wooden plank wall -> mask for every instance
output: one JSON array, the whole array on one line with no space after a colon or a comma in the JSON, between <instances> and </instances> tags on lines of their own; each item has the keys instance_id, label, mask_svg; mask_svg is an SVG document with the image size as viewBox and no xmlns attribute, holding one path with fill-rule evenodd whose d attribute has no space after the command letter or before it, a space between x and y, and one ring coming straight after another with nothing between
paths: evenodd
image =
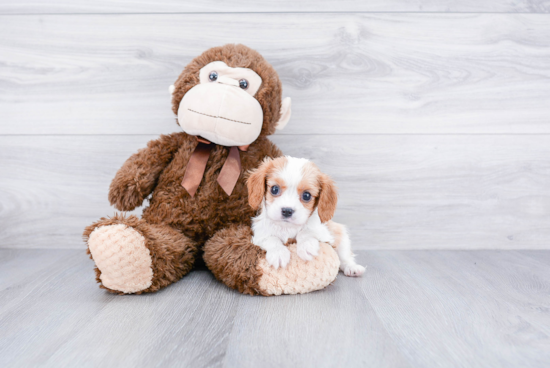
<instances>
[{"instance_id":1,"label":"wooden plank wall","mask_svg":"<svg viewBox=\"0 0 550 368\"><path fill-rule=\"evenodd\" d=\"M79 14L94 13L99 14L122 13L247 13L268 12L272 13L289 12L314 13L331 12L455 12L496 13L550 13L550 0L483 0L442 0L438 1L420 0L415 1L403 0L374 0L368 1L346 0L304 0L300 1L290 0L265 1L247 0L233 0L229 1L219 0L186 1L174 0L57 0L53 1L37 0L27 0L13 1L3 0L0 4L0 14Z\"/></svg>"},{"instance_id":2,"label":"wooden plank wall","mask_svg":"<svg viewBox=\"0 0 550 368\"><path fill-rule=\"evenodd\" d=\"M167 89L188 61L207 48L236 41L257 49L276 67L283 81L285 95L293 98L293 116L287 128L272 138L287 154L311 158L336 179L342 195L336 219L349 224L356 249L543 249L550 245L550 14L550 1L416 1L316 1L294 2L208 1L196 2L162 1L23 1L15 3L4 0L0 2L0 248L84 248L80 238L83 227L96 219L114 212L107 202L108 185L118 167L131 154L162 133L177 131Z\"/></svg>"}]
</instances>

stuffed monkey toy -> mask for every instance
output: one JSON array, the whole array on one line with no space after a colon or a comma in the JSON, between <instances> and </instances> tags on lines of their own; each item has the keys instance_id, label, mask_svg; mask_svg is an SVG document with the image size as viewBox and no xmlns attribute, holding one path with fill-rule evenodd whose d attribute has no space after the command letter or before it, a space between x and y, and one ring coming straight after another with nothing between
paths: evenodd
<instances>
[{"instance_id":1,"label":"stuffed monkey toy","mask_svg":"<svg viewBox=\"0 0 550 368\"><path fill-rule=\"evenodd\" d=\"M130 157L118 171L110 186L108 201L120 211L130 211L139 206L148 198L149 204L140 217L117 214L110 218L102 218L86 228L83 235L91 258L95 263L96 280L103 289L121 294L154 292L179 280L190 271L201 257L215 277L229 287L250 295L274 295L303 293L324 288L337 277L339 263L338 256L330 245L322 243L318 257L306 262L297 256L295 244L288 244L291 255L290 263L284 268L275 269L266 263L265 251L252 243L251 219L256 213L249 205L245 173L258 167L265 157L277 158L283 154L267 137L286 125L290 117L291 98L282 99L281 81L272 66L257 52L245 46L230 44L209 49L188 64L170 89L172 94L172 109L183 132L161 136Z\"/></svg>"}]
</instances>

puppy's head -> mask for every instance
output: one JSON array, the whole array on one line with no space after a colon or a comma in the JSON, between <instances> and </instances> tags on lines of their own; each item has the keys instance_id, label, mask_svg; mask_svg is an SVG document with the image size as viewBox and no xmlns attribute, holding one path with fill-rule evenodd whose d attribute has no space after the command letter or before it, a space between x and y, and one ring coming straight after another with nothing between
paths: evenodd
<instances>
[{"instance_id":1,"label":"puppy's head","mask_svg":"<svg viewBox=\"0 0 550 368\"><path fill-rule=\"evenodd\" d=\"M308 160L287 156L274 159L266 158L258 168L250 173L247 181L250 206L255 209L259 209L265 197L266 213L267 217L273 221L303 226L316 208L322 222L327 222L333 217L337 202L337 191L332 179L320 171L316 165Z\"/></svg>"}]
</instances>

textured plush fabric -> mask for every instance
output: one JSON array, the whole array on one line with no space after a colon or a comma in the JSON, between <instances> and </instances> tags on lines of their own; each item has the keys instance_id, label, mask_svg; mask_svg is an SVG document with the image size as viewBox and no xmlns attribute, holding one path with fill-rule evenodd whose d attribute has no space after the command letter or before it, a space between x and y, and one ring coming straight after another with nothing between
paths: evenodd
<instances>
[{"instance_id":1,"label":"textured plush fabric","mask_svg":"<svg viewBox=\"0 0 550 368\"><path fill-rule=\"evenodd\" d=\"M296 243L288 245L291 255L289 264L284 268L275 269L268 264L264 257L258 261L258 266L262 273L258 286L261 291L268 295L295 294L302 294L317 290L323 289L335 280L338 274L340 263L337 253L328 243L320 243L319 255L310 261L304 261L296 254Z\"/></svg>"},{"instance_id":2,"label":"textured plush fabric","mask_svg":"<svg viewBox=\"0 0 550 368\"><path fill-rule=\"evenodd\" d=\"M243 225L233 225L219 231L204 245L204 259L207 266L213 273L217 279L221 281L231 288L235 289L243 293L253 295L269 295L258 285L263 273L257 266L260 260L265 258L265 251L251 243L252 232L249 226Z\"/></svg>"},{"instance_id":3,"label":"textured plush fabric","mask_svg":"<svg viewBox=\"0 0 550 368\"><path fill-rule=\"evenodd\" d=\"M94 257L90 248L90 237L97 228L105 227L107 228L113 225L120 225L134 230L143 237L145 246L149 251L153 276L150 286L144 289L132 292L138 294L156 291L178 280L191 270L198 252L198 245L181 233L166 225L153 225L135 216L126 216L119 214L109 218L103 218L86 228L83 235L85 241L88 245L88 253L96 263L96 281L101 283L100 287L116 293L125 293L125 291L105 285L102 280L102 271ZM129 262L124 268L124 272L133 273L134 263ZM112 247L111 241L103 237L104 247ZM120 252L124 254L124 249L113 247L110 251L115 253Z\"/></svg>"},{"instance_id":4,"label":"textured plush fabric","mask_svg":"<svg viewBox=\"0 0 550 368\"><path fill-rule=\"evenodd\" d=\"M145 238L135 230L122 224L97 227L90 235L88 242L91 254L98 268L102 270L100 277L103 284L108 288L121 291L125 293L134 293L146 289L151 286L153 277L152 265L150 251L145 245Z\"/></svg>"},{"instance_id":5,"label":"textured plush fabric","mask_svg":"<svg viewBox=\"0 0 550 368\"><path fill-rule=\"evenodd\" d=\"M265 251L251 242L252 234L250 227L242 225L234 225L220 231L205 244L204 251L204 257L206 264L218 279L228 286L246 294L255 295L263 295L300 294L322 289L334 281L337 276L340 263L336 251L329 245L325 243L320 243L319 255L311 261L304 261L296 254L296 243L288 245L292 257L286 268L275 269L269 265L265 259Z\"/></svg>"}]
</instances>

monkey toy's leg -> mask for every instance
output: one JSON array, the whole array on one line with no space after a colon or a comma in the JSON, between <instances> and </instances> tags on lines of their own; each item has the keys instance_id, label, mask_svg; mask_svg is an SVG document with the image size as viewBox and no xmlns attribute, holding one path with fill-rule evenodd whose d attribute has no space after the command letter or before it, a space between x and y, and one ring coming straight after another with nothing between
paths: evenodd
<instances>
[{"instance_id":1,"label":"monkey toy's leg","mask_svg":"<svg viewBox=\"0 0 550 368\"><path fill-rule=\"evenodd\" d=\"M197 251L197 244L176 230L166 225L153 225L135 216L126 217L118 214L111 218L104 218L86 228L83 235L88 247L88 252L96 264L96 279L102 287L112 292L123 294L153 292L165 287L178 280L192 269Z\"/></svg>"},{"instance_id":2,"label":"monkey toy's leg","mask_svg":"<svg viewBox=\"0 0 550 368\"><path fill-rule=\"evenodd\" d=\"M335 250L328 243L320 243L319 255L310 261L304 261L296 254L296 244L287 244L292 255L289 264L284 268L275 269L269 265L265 259L265 251L252 243L252 231L249 226L241 225L233 225L219 231L204 245L204 259L207 266L217 278L231 288L236 289L242 293L253 295L263 295L300 294L324 288L334 281L338 273L339 265L339 259Z\"/></svg>"}]
</instances>

